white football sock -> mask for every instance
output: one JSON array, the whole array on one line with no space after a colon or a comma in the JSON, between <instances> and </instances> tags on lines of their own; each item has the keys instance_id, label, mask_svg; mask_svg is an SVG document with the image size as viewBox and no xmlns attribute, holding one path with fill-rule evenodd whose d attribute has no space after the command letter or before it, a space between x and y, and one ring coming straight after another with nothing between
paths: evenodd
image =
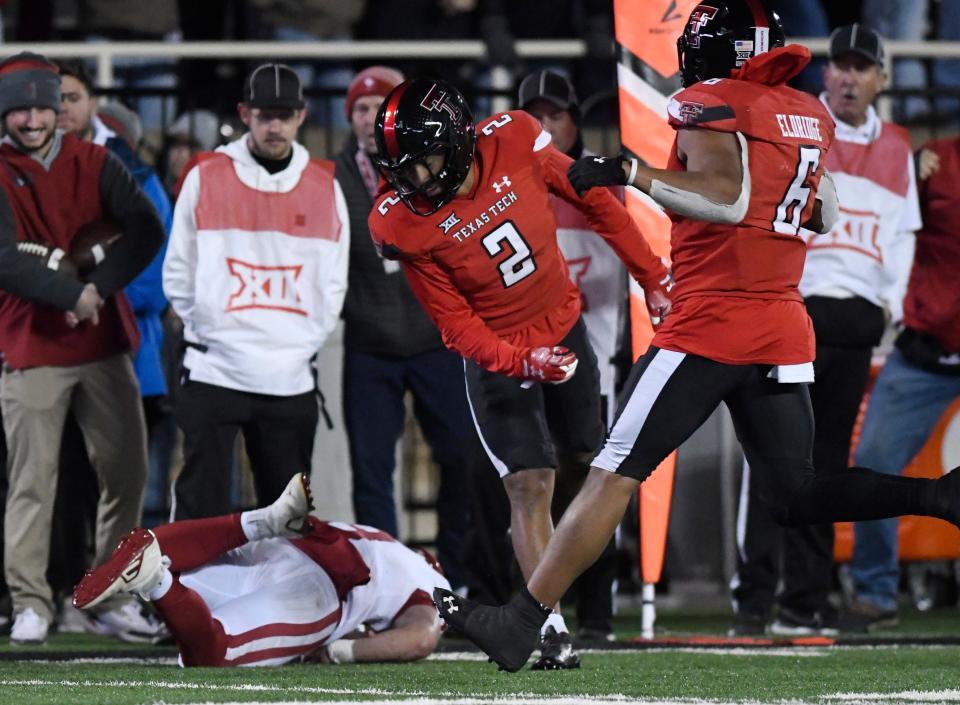
<instances>
[{"instance_id":1,"label":"white football sock","mask_svg":"<svg viewBox=\"0 0 960 705\"><path fill-rule=\"evenodd\" d=\"M241 513L241 527L248 541L254 541L265 538L272 537L273 533L267 521L267 514L271 507L267 506L258 509L250 510Z\"/></svg>"},{"instance_id":2,"label":"white football sock","mask_svg":"<svg viewBox=\"0 0 960 705\"><path fill-rule=\"evenodd\" d=\"M548 616L546 621L541 628L541 635L545 634L547 628L553 626L556 632L560 633L564 633L568 632L564 619L559 612L553 612Z\"/></svg>"},{"instance_id":3,"label":"white football sock","mask_svg":"<svg viewBox=\"0 0 960 705\"><path fill-rule=\"evenodd\" d=\"M159 582L146 593L146 597L151 601L157 600L161 598L168 592L172 585L173 579L172 574L167 566L163 566Z\"/></svg>"}]
</instances>

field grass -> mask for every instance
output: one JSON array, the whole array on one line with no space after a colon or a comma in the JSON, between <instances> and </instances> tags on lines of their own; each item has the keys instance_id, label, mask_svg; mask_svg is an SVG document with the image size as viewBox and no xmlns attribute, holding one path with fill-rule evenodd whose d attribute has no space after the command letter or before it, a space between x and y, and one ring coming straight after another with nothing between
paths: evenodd
<instances>
[{"instance_id":1,"label":"field grass","mask_svg":"<svg viewBox=\"0 0 960 705\"><path fill-rule=\"evenodd\" d=\"M901 628L883 634L888 643L857 646L684 648L647 645L644 649L588 651L583 654L583 666L579 671L501 673L459 639L445 639L442 652L429 661L410 665L293 666L257 669L180 669L173 664L170 647L130 650L130 646L97 637L70 635L54 636L46 647L25 653L0 645L0 705L83 703L117 705L166 703L335 702L506 703L534 702L553 705L632 702L726 703L737 702L816 703L820 705L848 705L852 703L960 703L960 610L944 609L926 613L908 613ZM718 611L662 613L658 625L663 636L721 635L728 626L730 616ZM628 615L618 621L618 636L630 637L636 629L636 616ZM908 637L942 641L933 645L909 644ZM128 657L148 654L159 660L151 662Z\"/></svg>"}]
</instances>

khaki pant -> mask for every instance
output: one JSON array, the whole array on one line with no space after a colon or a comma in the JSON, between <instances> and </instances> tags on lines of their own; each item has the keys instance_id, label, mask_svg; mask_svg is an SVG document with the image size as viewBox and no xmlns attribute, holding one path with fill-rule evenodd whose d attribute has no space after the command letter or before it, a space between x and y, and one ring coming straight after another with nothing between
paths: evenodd
<instances>
[{"instance_id":1,"label":"khaki pant","mask_svg":"<svg viewBox=\"0 0 960 705\"><path fill-rule=\"evenodd\" d=\"M29 607L52 622L55 614L51 588L46 580L62 430L68 409L73 412L82 431L92 465L98 475L100 494L97 512L95 565L106 560L123 535L139 522L147 473L146 432L138 385L129 355L121 354L94 362L70 367L45 367L5 371L0 378L0 401L8 449L8 490L5 521L4 567L15 614Z\"/></svg>"}]
</instances>

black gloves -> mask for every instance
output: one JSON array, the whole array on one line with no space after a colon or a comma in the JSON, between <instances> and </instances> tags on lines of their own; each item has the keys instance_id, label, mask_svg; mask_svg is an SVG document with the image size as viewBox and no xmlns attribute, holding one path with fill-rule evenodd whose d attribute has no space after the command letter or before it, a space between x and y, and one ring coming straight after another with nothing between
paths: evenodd
<instances>
[{"instance_id":1,"label":"black gloves","mask_svg":"<svg viewBox=\"0 0 960 705\"><path fill-rule=\"evenodd\" d=\"M591 188L599 186L625 185L627 180L623 165L625 161L622 155L614 157L591 156L579 158L568 168L568 177L577 194L582 197L585 191Z\"/></svg>"}]
</instances>

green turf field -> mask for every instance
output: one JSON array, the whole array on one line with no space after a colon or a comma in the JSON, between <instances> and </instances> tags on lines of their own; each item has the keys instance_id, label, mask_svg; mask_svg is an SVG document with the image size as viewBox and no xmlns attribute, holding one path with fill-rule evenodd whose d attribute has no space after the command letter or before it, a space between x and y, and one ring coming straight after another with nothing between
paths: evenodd
<instances>
[{"instance_id":1,"label":"green turf field","mask_svg":"<svg viewBox=\"0 0 960 705\"><path fill-rule=\"evenodd\" d=\"M847 705L854 703L960 703L960 609L942 609L927 613L906 613L901 628L884 633L869 646L812 647L754 646L685 648L665 646L635 650L603 650L584 653L580 671L500 673L462 641L446 638L443 652L430 661L409 665L294 666L254 669L181 669L173 665L171 648L135 649L111 640L77 635L54 636L46 647L29 651L30 660L18 659L25 651L0 646L0 704L22 705L42 703L100 703L113 705L169 703L334 702L503 703L533 702L556 705L645 701L690 703L763 702ZM720 635L728 628L729 616L721 612L681 612L660 614L659 635L684 637L696 634ZM636 617L619 618L618 635L630 636L636 627ZM914 636L942 642L925 645L903 643ZM154 655L159 662L132 661L137 652Z\"/></svg>"}]
</instances>

